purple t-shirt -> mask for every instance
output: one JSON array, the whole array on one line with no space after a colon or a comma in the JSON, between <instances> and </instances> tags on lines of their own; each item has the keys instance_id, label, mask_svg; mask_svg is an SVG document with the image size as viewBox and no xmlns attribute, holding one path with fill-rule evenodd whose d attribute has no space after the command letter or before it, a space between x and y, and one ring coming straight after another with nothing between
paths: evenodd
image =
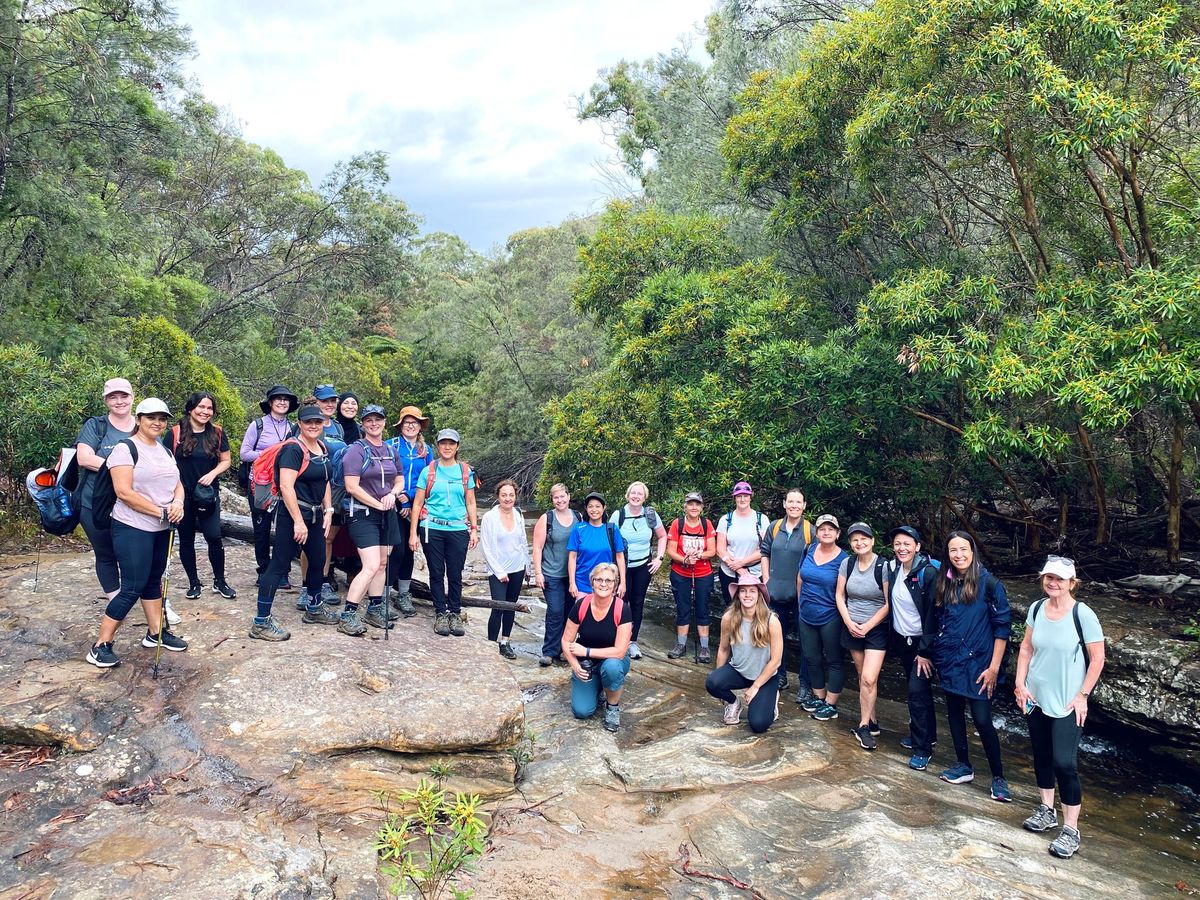
<instances>
[{"instance_id":1,"label":"purple t-shirt","mask_svg":"<svg viewBox=\"0 0 1200 900\"><path fill-rule=\"evenodd\" d=\"M387 445L376 446L366 441L366 449L361 442L355 442L348 447L343 458L343 471L345 476L360 476L359 486L375 500L382 500L385 495L393 489L399 470L397 466L393 448ZM364 461L367 467L364 472Z\"/></svg>"},{"instance_id":2,"label":"purple t-shirt","mask_svg":"<svg viewBox=\"0 0 1200 900\"><path fill-rule=\"evenodd\" d=\"M157 441L152 447L137 441L138 460L134 465L128 445L122 442L113 449L106 463L110 469L133 465L133 489L160 507L169 505L174 498L176 488L180 480L179 471L172 455ZM146 531L161 531L170 527L157 515L149 515L133 509L118 497L111 512L113 519L131 527Z\"/></svg>"}]
</instances>

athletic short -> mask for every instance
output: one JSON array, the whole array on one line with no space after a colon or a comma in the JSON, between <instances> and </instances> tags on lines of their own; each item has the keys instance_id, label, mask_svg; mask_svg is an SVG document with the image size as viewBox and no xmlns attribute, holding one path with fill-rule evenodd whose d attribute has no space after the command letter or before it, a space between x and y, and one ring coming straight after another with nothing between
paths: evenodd
<instances>
[{"instance_id":1,"label":"athletic short","mask_svg":"<svg viewBox=\"0 0 1200 900\"><path fill-rule=\"evenodd\" d=\"M356 511L354 515L346 515L347 522L345 526L356 548L360 549L383 546L390 547L399 542L400 527L395 509L384 511L372 509Z\"/></svg>"},{"instance_id":2,"label":"athletic short","mask_svg":"<svg viewBox=\"0 0 1200 900\"><path fill-rule=\"evenodd\" d=\"M891 630L890 621L885 619L884 621L870 630L864 638L857 638L851 635L848 630L843 629L841 636L841 643L844 648L850 650L875 650L886 651Z\"/></svg>"}]
</instances>

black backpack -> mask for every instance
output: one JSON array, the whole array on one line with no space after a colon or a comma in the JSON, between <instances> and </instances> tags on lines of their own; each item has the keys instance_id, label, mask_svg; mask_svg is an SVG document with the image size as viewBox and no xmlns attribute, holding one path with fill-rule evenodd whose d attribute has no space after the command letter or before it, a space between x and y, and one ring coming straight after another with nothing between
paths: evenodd
<instances>
[{"instance_id":1,"label":"black backpack","mask_svg":"<svg viewBox=\"0 0 1200 900\"><path fill-rule=\"evenodd\" d=\"M109 529L111 525L113 508L117 499L111 476L107 458L104 465L96 472L92 500L92 513L94 526L99 529ZM126 438L118 443L128 445L134 467L138 462L139 456L135 441L131 438ZM173 457L172 452L163 445L164 450Z\"/></svg>"}]
</instances>

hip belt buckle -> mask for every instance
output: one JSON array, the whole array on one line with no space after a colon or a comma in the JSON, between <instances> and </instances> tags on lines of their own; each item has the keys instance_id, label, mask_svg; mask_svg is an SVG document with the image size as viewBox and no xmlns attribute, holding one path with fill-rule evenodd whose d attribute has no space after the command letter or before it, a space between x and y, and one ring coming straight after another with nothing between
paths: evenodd
<instances>
[{"instance_id":1,"label":"hip belt buckle","mask_svg":"<svg viewBox=\"0 0 1200 900\"><path fill-rule=\"evenodd\" d=\"M431 523L453 528L462 525L462 522L447 520L429 515L427 521Z\"/></svg>"}]
</instances>

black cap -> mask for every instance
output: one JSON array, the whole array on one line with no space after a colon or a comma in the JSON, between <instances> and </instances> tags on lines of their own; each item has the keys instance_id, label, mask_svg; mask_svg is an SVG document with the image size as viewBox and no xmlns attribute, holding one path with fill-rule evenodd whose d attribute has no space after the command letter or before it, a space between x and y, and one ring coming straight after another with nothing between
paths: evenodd
<instances>
[{"instance_id":1,"label":"black cap","mask_svg":"<svg viewBox=\"0 0 1200 900\"><path fill-rule=\"evenodd\" d=\"M901 525L891 529L887 534L887 543L891 544L897 534L904 534L912 538L917 544L921 544L921 537L919 531L914 527L910 525Z\"/></svg>"},{"instance_id":2,"label":"black cap","mask_svg":"<svg viewBox=\"0 0 1200 900\"><path fill-rule=\"evenodd\" d=\"M868 524L860 521L850 525L847 531L847 535L848 537L856 533L860 533L870 538L875 538L872 530Z\"/></svg>"},{"instance_id":3,"label":"black cap","mask_svg":"<svg viewBox=\"0 0 1200 900\"><path fill-rule=\"evenodd\" d=\"M299 405L299 398L282 385L277 384L270 387L266 393L266 398L258 404L265 415L271 413L271 401L278 397L286 397L289 402L288 414L295 411Z\"/></svg>"},{"instance_id":4,"label":"black cap","mask_svg":"<svg viewBox=\"0 0 1200 900\"><path fill-rule=\"evenodd\" d=\"M297 417L299 421L313 420L318 419L324 421L325 416L320 408L314 405L309 405L300 409Z\"/></svg>"},{"instance_id":5,"label":"black cap","mask_svg":"<svg viewBox=\"0 0 1200 900\"><path fill-rule=\"evenodd\" d=\"M606 501L601 493L593 491L586 495L583 502L586 508L587 503L594 499L599 501L602 505L606 506Z\"/></svg>"}]
</instances>

